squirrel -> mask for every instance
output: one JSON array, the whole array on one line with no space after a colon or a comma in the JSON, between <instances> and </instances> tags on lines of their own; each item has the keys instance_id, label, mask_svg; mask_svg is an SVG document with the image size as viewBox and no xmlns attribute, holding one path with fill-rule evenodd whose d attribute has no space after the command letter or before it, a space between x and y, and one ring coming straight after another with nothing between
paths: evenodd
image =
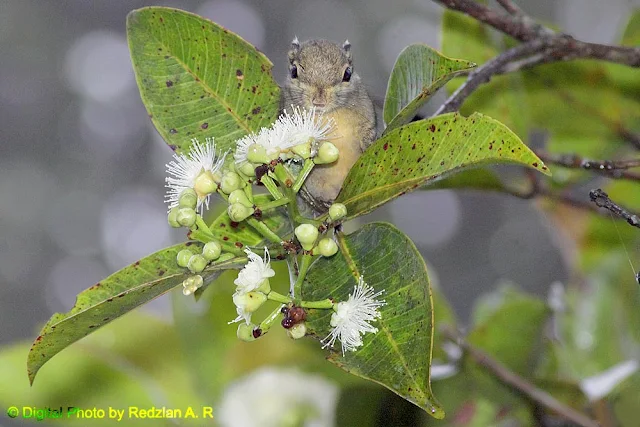
<instances>
[{"instance_id":1,"label":"squirrel","mask_svg":"<svg viewBox=\"0 0 640 427\"><path fill-rule=\"evenodd\" d=\"M310 40L300 43L296 37L292 42L290 51L288 52L289 72L281 92L280 110L291 112L292 106L308 109L313 108L326 119L332 119L334 123L333 131L329 136L330 140L339 149L339 159L332 164L316 165L306 180L300 193L303 199L318 213L325 212L337 196L350 169L367 147L376 139L376 117L373 104L359 76L354 70L350 42L346 41L340 46L327 40Z\"/></svg>"}]
</instances>

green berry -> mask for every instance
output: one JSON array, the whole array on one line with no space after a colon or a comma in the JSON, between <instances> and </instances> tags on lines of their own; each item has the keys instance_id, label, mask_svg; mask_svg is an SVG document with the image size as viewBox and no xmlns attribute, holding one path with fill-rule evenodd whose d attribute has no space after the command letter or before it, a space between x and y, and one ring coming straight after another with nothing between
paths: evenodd
<instances>
[{"instance_id":1,"label":"green berry","mask_svg":"<svg viewBox=\"0 0 640 427\"><path fill-rule=\"evenodd\" d=\"M318 231L316 227L310 224L302 224L295 228L295 234L302 246L305 250L310 251L313 247L318 236Z\"/></svg>"},{"instance_id":2,"label":"green berry","mask_svg":"<svg viewBox=\"0 0 640 427\"><path fill-rule=\"evenodd\" d=\"M196 220L196 213L194 209L190 208L179 208L176 219L179 224L185 227L190 227L194 225Z\"/></svg>"},{"instance_id":3,"label":"green berry","mask_svg":"<svg viewBox=\"0 0 640 427\"><path fill-rule=\"evenodd\" d=\"M339 156L339 151L335 145L330 142L324 142L319 148L316 156L314 159L314 163L319 164L326 164L335 162Z\"/></svg>"},{"instance_id":4,"label":"green berry","mask_svg":"<svg viewBox=\"0 0 640 427\"><path fill-rule=\"evenodd\" d=\"M195 209L197 205L198 197L195 190L191 188L187 188L180 194L179 201L179 206L187 208Z\"/></svg>"},{"instance_id":5,"label":"green berry","mask_svg":"<svg viewBox=\"0 0 640 427\"><path fill-rule=\"evenodd\" d=\"M321 255L325 257L330 257L336 254L338 250L338 246L332 239L328 238L324 238L319 241L318 246L318 250Z\"/></svg>"},{"instance_id":6,"label":"green berry","mask_svg":"<svg viewBox=\"0 0 640 427\"><path fill-rule=\"evenodd\" d=\"M207 266L208 262L202 255L198 254L195 254L189 259L187 267L193 273L198 273L203 271L206 266Z\"/></svg>"},{"instance_id":7,"label":"green berry","mask_svg":"<svg viewBox=\"0 0 640 427\"><path fill-rule=\"evenodd\" d=\"M227 211L230 219L235 222L240 222L244 220L250 216L254 213L254 208L249 208L239 203L234 203L228 207Z\"/></svg>"},{"instance_id":8,"label":"green berry","mask_svg":"<svg viewBox=\"0 0 640 427\"><path fill-rule=\"evenodd\" d=\"M253 330L256 328L256 325L252 324L247 325L246 323L241 323L238 327L237 332L237 336L240 340L248 342L255 341L256 338L255 338L253 334Z\"/></svg>"},{"instance_id":9,"label":"green berry","mask_svg":"<svg viewBox=\"0 0 640 427\"><path fill-rule=\"evenodd\" d=\"M226 194L229 194L235 190L241 188L243 183L240 177L237 173L232 171L227 171L223 176L220 185L221 190Z\"/></svg>"},{"instance_id":10,"label":"green berry","mask_svg":"<svg viewBox=\"0 0 640 427\"><path fill-rule=\"evenodd\" d=\"M336 221L346 217L347 213L347 210L345 205L341 203L335 203L330 206L329 211L329 215L331 219L331 220Z\"/></svg>"},{"instance_id":11,"label":"green berry","mask_svg":"<svg viewBox=\"0 0 640 427\"><path fill-rule=\"evenodd\" d=\"M174 207L172 208L171 208L168 214L168 222L171 227L176 228L180 228L181 226L177 219L179 207Z\"/></svg>"},{"instance_id":12,"label":"green berry","mask_svg":"<svg viewBox=\"0 0 640 427\"><path fill-rule=\"evenodd\" d=\"M295 324L292 328L287 329L287 334L290 338L295 339L299 339L303 338L306 334L307 331L306 324L303 322Z\"/></svg>"},{"instance_id":13,"label":"green berry","mask_svg":"<svg viewBox=\"0 0 640 427\"><path fill-rule=\"evenodd\" d=\"M244 191L241 189L236 189L238 190L234 190L230 195L229 193L228 202L230 204L239 203L247 207L252 208L253 208L253 204L248 198Z\"/></svg>"},{"instance_id":14,"label":"green berry","mask_svg":"<svg viewBox=\"0 0 640 427\"><path fill-rule=\"evenodd\" d=\"M191 250L187 249L182 249L184 250L179 251L177 255L177 262L180 267L187 267L189 262L189 260L194 254Z\"/></svg>"},{"instance_id":15,"label":"green berry","mask_svg":"<svg viewBox=\"0 0 640 427\"><path fill-rule=\"evenodd\" d=\"M211 261L218 259L221 254L222 250L221 244L215 241L212 241L205 244L203 248L202 255L206 260Z\"/></svg>"}]
</instances>

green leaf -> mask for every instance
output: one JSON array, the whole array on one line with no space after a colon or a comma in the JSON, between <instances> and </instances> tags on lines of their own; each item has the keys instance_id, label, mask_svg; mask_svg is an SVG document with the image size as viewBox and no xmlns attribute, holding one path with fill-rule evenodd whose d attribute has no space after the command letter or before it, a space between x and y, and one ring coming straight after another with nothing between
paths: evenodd
<instances>
[{"instance_id":1,"label":"green leaf","mask_svg":"<svg viewBox=\"0 0 640 427\"><path fill-rule=\"evenodd\" d=\"M493 191L504 192L509 191L504 185L496 173L487 168L476 168L474 169L469 169L437 181L425 185L420 189L427 190L451 189L460 190L472 190Z\"/></svg>"},{"instance_id":2,"label":"green leaf","mask_svg":"<svg viewBox=\"0 0 640 427\"><path fill-rule=\"evenodd\" d=\"M451 79L457 75L464 73L477 65L468 61L448 58L425 44L414 44L405 48L398 57L391 73L388 84L383 113L384 120L387 125L385 133L410 122L422 105L428 101L435 92Z\"/></svg>"},{"instance_id":3,"label":"green leaf","mask_svg":"<svg viewBox=\"0 0 640 427\"><path fill-rule=\"evenodd\" d=\"M426 266L420 254L409 238L390 224L372 222L351 235L339 237L340 253L330 258L321 258L314 263L305 280L302 291L305 300L321 300L330 297L345 302L362 274L367 283L378 291L383 290L387 304L380 309L382 317L373 324L379 331L374 334L369 333L364 336L364 345L353 352L349 352L343 357L339 345L329 353L328 360L350 373L379 383L420 407L433 416L439 419L444 417L444 411L431 392L430 373L434 326L433 306ZM309 331L321 339L329 335L331 310L309 310L307 320Z\"/></svg>"},{"instance_id":4,"label":"green leaf","mask_svg":"<svg viewBox=\"0 0 640 427\"><path fill-rule=\"evenodd\" d=\"M269 125L277 118L279 99L279 88L271 74L272 64L267 57L237 35L206 19L184 11L162 7L150 7L132 11L127 18L127 33L133 66L143 102L158 132L176 152L188 152L193 137L215 137L218 148L224 151L235 148L234 141L248 133Z\"/></svg>"},{"instance_id":5,"label":"green leaf","mask_svg":"<svg viewBox=\"0 0 640 427\"><path fill-rule=\"evenodd\" d=\"M55 313L44 327L34 342L29 353L27 364L29 378L32 384L38 371L45 363L62 350L78 340L88 335L109 322L181 284L190 274L188 270L177 265L176 258L178 252L190 246L202 246L195 243L184 243L161 250L115 273L88 289L78 294L75 305L68 313ZM246 257L237 257L229 260L211 264L201 275L206 282L213 280L224 269L240 268L246 261Z\"/></svg>"},{"instance_id":6,"label":"green leaf","mask_svg":"<svg viewBox=\"0 0 640 427\"><path fill-rule=\"evenodd\" d=\"M546 166L514 133L501 123L489 117L476 113L467 118L455 113L441 115L427 120L417 121L394 130L371 145L353 166L344 182L343 187L335 202L346 204L349 219L366 213L396 197L427 183L443 178L452 173L466 168L495 163L512 163L534 168L548 175L550 174Z\"/></svg>"}]
</instances>

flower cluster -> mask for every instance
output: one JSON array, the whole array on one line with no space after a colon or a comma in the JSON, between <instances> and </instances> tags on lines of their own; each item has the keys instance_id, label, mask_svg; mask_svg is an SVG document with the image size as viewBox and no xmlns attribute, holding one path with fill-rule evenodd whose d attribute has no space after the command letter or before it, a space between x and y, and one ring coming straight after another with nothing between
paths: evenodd
<instances>
[{"instance_id":1,"label":"flower cluster","mask_svg":"<svg viewBox=\"0 0 640 427\"><path fill-rule=\"evenodd\" d=\"M320 116L316 116L315 107L308 110L292 107L293 115L285 111L270 128L263 128L257 133L250 134L237 141L236 150L234 154L236 165L250 176L252 169L261 164L267 164L279 158L283 160L314 158L315 164L326 163L331 163L337 160L338 156L337 148L327 140L334 127L332 120L325 120Z\"/></svg>"},{"instance_id":2,"label":"flower cluster","mask_svg":"<svg viewBox=\"0 0 640 427\"><path fill-rule=\"evenodd\" d=\"M265 302L270 291L269 279L275 275L275 271L271 269L269 252L265 246L265 253L263 258L254 253L249 249L244 250L250 260L241 271L235 280L236 290L233 296L233 301L236 306L238 316L230 323L245 321L246 325L250 325L251 321L251 314L255 311Z\"/></svg>"}]
</instances>

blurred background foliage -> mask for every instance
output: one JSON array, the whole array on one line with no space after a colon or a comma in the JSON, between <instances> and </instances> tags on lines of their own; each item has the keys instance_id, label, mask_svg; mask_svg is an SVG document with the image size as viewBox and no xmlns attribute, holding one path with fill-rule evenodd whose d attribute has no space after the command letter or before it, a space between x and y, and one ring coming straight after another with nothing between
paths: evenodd
<instances>
[{"instance_id":1,"label":"blurred background foliage","mask_svg":"<svg viewBox=\"0 0 640 427\"><path fill-rule=\"evenodd\" d=\"M175 291L118 320L63 351L42 369L33 387L29 387L25 364L30 343L51 313L69 310L76 294L116 269L185 237L167 228L163 200L164 166L171 156L145 114L132 74L124 30L126 12L145 5L165 5L193 11L230 28L261 49L274 62L276 79L282 81L289 39L322 37L353 42L356 68L375 98L381 101L395 56L409 43L425 42L449 56L482 63L513 43L466 18L443 10L426 0L382 1L148 1L108 2L9 0L0 4L0 76L0 122L4 131L0 164L0 344L0 424L9 426L27 423L5 417L6 406L55 407L217 407L228 384L267 364L320 374L342 389L336 409L336 424L348 426L399 425L483 426L536 424L550 416L496 380L437 335L434 353L434 394L447 408L448 418L438 422L386 390L353 377L326 363L316 341L291 342L279 328L250 345L235 339L235 326L226 325L235 315L231 301L233 273L225 273L197 303ZM415 242L429 264L430 277L436 285L436 322L467 329L468 341L572 407L586 409L605 425L635 426L640 405L640 309L640 294L628 261L640 268L640 232L623 223L551 200L526 201L496 192L438 190L408 194L361 220L386 219L401 227ZM462 113L480 111L507 124L534 149L605 159L637 157L628 135L640 134L640 80L637 69L589 61L540 66L522 73L497 77L466 101ZM565 0L518 3L530 14L585 41L640 45L640 14L632 12L639 2ZM588 189L602 187L612 198L636 212L640 211L638 183L605 178L589 172L551 166L554 175L548 183L557 194L588 200ZM492 190L505 184L518 189L526 184L515 167L482 171ZM427 114L445 99L443 90L423 110ZM41 425L67 425L75 422L53 419ZM449 83L449 92L464 80L460 78ZM156 424L175 425L172 420L157 420Z\"/></svg>"}]
</instances>

